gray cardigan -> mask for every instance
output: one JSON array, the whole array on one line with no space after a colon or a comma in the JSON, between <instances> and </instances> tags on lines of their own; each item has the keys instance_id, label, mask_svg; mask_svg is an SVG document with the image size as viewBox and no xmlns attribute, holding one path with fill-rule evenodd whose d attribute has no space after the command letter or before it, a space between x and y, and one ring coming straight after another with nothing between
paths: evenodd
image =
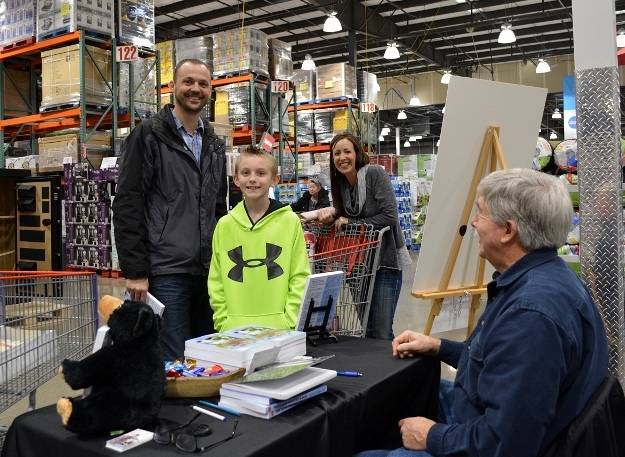
<instances>
[{"instance_id":1,"label":"gray cardigan","mask_svg":"<svg viewBox=\"0 0 625 457\"><path fill-rule=\"evenodd\" d=\"M390 180L383 167L376 165L369 165L366 176L366 200L358 217L348 217L348 223L357 223L370 224L378 228L387 227L391 228L383 236L380 255L380 267L401 269L401 263L396 246L405 246L404 234L399 228L397 205L395 194ZM347 181L343 179L340 185L348 185Z\"/></svg>"}]
</instances>

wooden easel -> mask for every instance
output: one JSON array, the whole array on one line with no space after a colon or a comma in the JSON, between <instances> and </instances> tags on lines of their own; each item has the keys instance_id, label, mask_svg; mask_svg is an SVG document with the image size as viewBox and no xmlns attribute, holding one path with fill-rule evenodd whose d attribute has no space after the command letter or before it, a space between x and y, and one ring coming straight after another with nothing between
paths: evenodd
<instances>
[{"instance_id":1,"label":"wooden easel","mask_svg":"<svg viewBox=\"0 0 625 457\"><path fill-rule=\"evenodd\" d=\"M490 172L497 170L497 164L503 169L507 168L506 162L499 139L499 127L489 126L485 134L480 154L474 172L470 187L458 225L459 229L455 236L448 255L444 271L437 290L431 291L412 291L413 297L433 300L423 334L430 335L433 326L434 320L440 313L444 299L448 297L466 296L471 295L471 301L468 320L467 337L471 333L475 324L475 317L480 305L481 295L487 291L484 285L485 259L478 257L478 264L475 277L474 284L454 289L449 289L449 283L455 267L463 238L476 196L478 185L484 174L486 168Z\"/></svg>"}]
</instances>

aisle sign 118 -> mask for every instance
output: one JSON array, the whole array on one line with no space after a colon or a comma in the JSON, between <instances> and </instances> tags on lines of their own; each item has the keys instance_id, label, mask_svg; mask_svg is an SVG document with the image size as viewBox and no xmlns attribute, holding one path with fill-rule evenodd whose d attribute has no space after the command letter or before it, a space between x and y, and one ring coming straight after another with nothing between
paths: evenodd
<instances>
[{"instance_id":1,"label":"aisle sign 118","mask_svg":"<svg viewBox=\"0 0 625 457\"><path fill-rule=\"evenodd\" d=\"M138 60L138 50L137 46L133 45L124 45L116 47L116 62L125 62L134 61Z\"/></svg>"},{"instance_id":2,"label":"aisle sign 118","mask_svg":"<svg viewBox=\"0 0 625 457\"><path fill-rule=\"evenodd\" d=\"M360 111L363 113L373 113L375 112L377 108L375 104L376 103L366 102L360 104Z\"/></svg>"},{"instance_id":3,"label":"aisle sign 118","mask_svg":"<svg viewBox=\"0 0 625 457\"><path fill-rule=\"evenodd\" d=\"M272 93L285 93L289 91L289 81L287 80L274 80L276 81L272 81L271 89Z\"/></svg>"}]
</instances>

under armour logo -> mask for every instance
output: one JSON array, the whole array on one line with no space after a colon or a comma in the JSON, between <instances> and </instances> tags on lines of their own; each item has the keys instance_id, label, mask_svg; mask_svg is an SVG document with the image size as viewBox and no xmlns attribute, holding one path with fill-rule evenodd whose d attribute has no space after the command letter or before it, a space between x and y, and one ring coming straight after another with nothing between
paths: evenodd
<instances>
[{"instance_id":1,"label":"under armour logo","mask_svg":"<svg viewBox=\"0 0 625 457\"><path fill-rule=\"evenodd\" d=\"M264 259L260 258L243 260L243 250L241 246L228 251L228 256L236 265L229 271L228 276L232 281L243 282L243 268L255 268L263 266L267 266L267 279L270 280L278 277L283 274L283 269L274 261L280 256L282 249L281 247L270 243L266 243L266 256Z\"/></svg>"}]
</instances>

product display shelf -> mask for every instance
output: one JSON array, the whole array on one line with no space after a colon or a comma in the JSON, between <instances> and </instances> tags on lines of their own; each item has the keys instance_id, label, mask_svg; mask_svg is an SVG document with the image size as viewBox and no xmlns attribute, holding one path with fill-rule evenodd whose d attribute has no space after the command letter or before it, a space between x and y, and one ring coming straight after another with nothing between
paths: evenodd
<instances>
[{"instance_id":1,"label":"product display shelf","mask_svg":"<svg viewBox=\"0 0 625 457\"><path fill-rule=\"evenodd\" d=\"M79 30L16 48L0 51L0 88L4 88L8 75L7 70L28 62L30 74L30 90L28 94L17 93L19 97L27 103L29 113L11 118L6 115L5 97L0 97L0 168L5 167L5 142L10 143L19 139L31 139L31 150L36 151L35 144L39 135L66 129L77 129L84 158L90 136L98 129L111 129L114 135L120 127L134 127L136 119L127 113L119 114L118 105L118 76L117 65L128 65L114 62L116 40L92 36L84 31ZM78 100L45 107L40 113L36 91L35 66L39 64L42 52L70 46L78 43L80 86ZM86 86L85 75L86 62L89 62L105 83L107 90L107 103L90 104L84 95ZM106 78L87 45L110 52L111 75L109 82ZM154 59L153 67L159 77L159 63L158 52L140 49L139 57ZM160 91L156 90L156 105L160 105ZM129 92L135 94L136 88L130 87ZM135 99L130 97L131 106ZM116 139L112 137L112 145Z\"/></svg>"}]
</instances>

